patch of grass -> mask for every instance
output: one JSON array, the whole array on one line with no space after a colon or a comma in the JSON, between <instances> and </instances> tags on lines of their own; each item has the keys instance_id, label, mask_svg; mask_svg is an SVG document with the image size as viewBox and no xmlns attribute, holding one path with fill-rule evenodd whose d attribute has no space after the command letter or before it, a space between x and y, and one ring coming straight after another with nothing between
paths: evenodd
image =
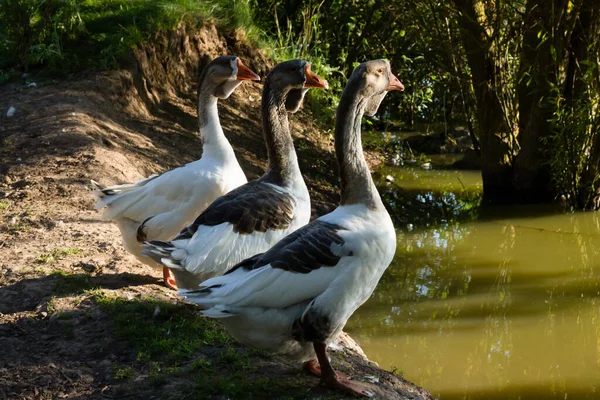
<instances>
[{"instance_id":1,"label":"patch of grass","mask_svg":"<svg viewBox=\"0 0 600 400\"><path fill-rule=\"evenodd\" d=\"M56 249L51 252L47 253L41 253L36 259L37 264L50 264L55 262L62 258L69 256L79 254L84 250L77 248L66 248L64 249Z\"/></svg>"},{"instance_id":2,"label":"patch of grass","mask_svg":"<svg viewBox=\"0 0 600 400\"><path fill-rule=\"evenodd\" d=\"M212 320L202 317L195 307L150 299L138 299L128 300L120 297L110 296L97 290L88 292L93 298L101 311L107 315L115 335L137 351L136 363L149 375L148 382L155 386L161 386L171 381L173 377L189 376L188 382L194 382L192 386L186 389L187 393L193 392L192 398L205 398L215 395L223 395L232 399L261 398L278 398L290 389L295 390L302 386L293 379L282 380L264 376L258 357L261 353L235 345L222 327ZM115 376L119 379L129 379L134 372L132 367L121 366L115 369ZM165 397L172 397L174 393L165 393Z\"/></svg>"},{"instance_id":3,"label":"patch of grass","mask_svg":"<svg viewBox=\"0 0 600 400\"><path fill-rule=\"evenodd\" d=\"M232 399L237 399L254 398L258 399L265 398L276 398L272 395L276 393L281 393L286 391L286 389L290 389L290 382L269 377L258 377L249 375L243 371L234 371L227 375L219 376L215 383L216 393L225 395Z\"/></svg>"},{"instance_id":4,"label":"patch of grass","mask_svg":"<svg viewBox=\"0 0 600 400\"><path fill-rule=\"evenodd\" d=\"M202 371L205 373L213 374L215 371L213 363L208 359L203 357L199 357L195 359L194 359L190 365L189 366L190 371Z\"/></svg>"},{"instance_id":5,"label":"patch of grass","mask_svg":"<svg viewBox=\"0 0 600 400\"><path fill-rule=\"evenodd\" d=\"M9 206L9 202L4 200L2 201L0 201L0 211L2 211L6 210Z\"/></svg>"},{"instance_id":6,"label":"patch of grass","mask_svg":"<svg viewBox=\"0 0 600 400\"><path fill-rule=\"evenodd\" d=\"M0 1L0 60L0 68L24 67L41 64L54 71L68 73L84 69L105 69L118 68L120 59L125 52L152 39L155 33L172 29L183 22L197 27L210 19L225 29L244 29L247 37L256 37L261 33L255 26L249 0L243 0L164 0L160 1L122 0L64 0L52 2L50 7L40 7L41 0Z\"/></svg>"},{"instance_id":7,"label":"patch of grass","mask_svg":"<svg viewBox=\"0 0 600 400\"><path fill-rule=\"evenodd\" d=\"M2 145L0 148L0 153L8 153L14 151L15 149L16 148L14 143L9 139L5 139L4 141L3 139Z\"/></svg>"},{"instance_id":8,"label":"patch of grass","mask_svg":"<svg viewBox=\"0 0 600 400\"><path fill-rule=\"evenodd\" d=\"M219 324L200 315L197 308L182 304L174 304L149 298L129 300L105 293L99 290L85 292L92 297L100 310L106 315L116 338L137 352L136 360L130 365L121 365L113 369L116 379L129 380L140 371L149 378L144 383L131 380L132 385L150 384L156 387L165 387L160 398L178 398L180 393L174 393L172 383L177 380L181 391L191 398L210 398L217 396L235 399L289 398L298 399L314 398L310 395L312 387L306 385L306 375L298 368L298 374L283 378L273 378L264 374L265 362L261 352L236 345ZM325 399L339 398L339 394L332 393L331 398L327 395L319 397Z\"/></svg>"},{"instance_id":9,"label":"patch of grass","mask_svg":"<svg viewBox=\"0 0 600 400\"><path fill-rule=\"evenodd\" d=\"M93 288L93 284L90 279L90 276L86 274L69 274L63 271L56 271L48 275L54 278L55 282L54 294L60 296L83 293L85 291Z\"/></svg>"},{"instance_id":10,"label":"patch of grass","mask_svg":"<svg viewBox=\"0 0 600 400\"><path fill-rule=\"evenodd\" d=\"M133 378L135 374L134 370L132 366L126 366L118 365L113 367L113 372L116 380L128 380Z\"/></svg>"},{"instance_id":11,"label":"patch of grass","mask_svg":"<svg viewBox=\"0 0 600 400\"><path fill-rule=\"evenodd\" d=\"M159 362L160 369L167 366L176 366L177 363L190 360L198 350L207 345L223 345L231 341L223 328L213 321L200 316L195 308L151 299L141 299L128 300L117 297L109 297L100 293L93 296L100 309L107 314L111 321L117 336L134 346L138 353L138 362Z\"/></svg>"},{"instance_id":12,"label":"patch of grass","mask_svg":"<svg viewBox=\"0 0 600 400\"><path fill-rule=\"evenodd\" d=\"M322 50L322 44L320 40L321 28L318 22L321 5L315 6L303 7L299 17L301 28L299 32L295 31L291 20L279 21L275 13L275 24L276 28L274 39L263 38L262 44L266 49L268 54L277 62L298 58L309 61L314 72L328 81L329 90L314 89L309 91L306 96L305 102L311 109L317 120L323 124L332 122L346 79L340 69L327 64L325 55Z\"/></svg>"},{"instance_id":13,"label":"patch of grass","mask_svg":"<svg viewBox=\"0 0 600 400\"><path fill-rule=\"evenodd\" d=\"M248 353L244 352L244 353L241 352L236 348L232 346L228 346L226 349L219 354L219 359L225 364L232 366L234 370L238 371L242 371L250 369L251 365L251 359Z\"/></svg>"},{"instance_id":14,"label":"patch of grass","mask_svg":"<svg viewBox=\"0 0 600 400\"><path fill-rule=\"evenodd\" d=\"M54 313L56 310L55 305L56 297L54 296L52 296L46 305L47 312L52 313Z\"/></svg>"},{"instance_id":15,"label":"patch of grass","mask_svg":"<svg viewBox=\"0 0 600 400\"><path fill-rule=\"evenodd\" d=\"M14 233L23 232L27 230L27 224L23 222L17 222L13 224L8 224L6 228L9 233Z\"/></svg>"}]
</instances>

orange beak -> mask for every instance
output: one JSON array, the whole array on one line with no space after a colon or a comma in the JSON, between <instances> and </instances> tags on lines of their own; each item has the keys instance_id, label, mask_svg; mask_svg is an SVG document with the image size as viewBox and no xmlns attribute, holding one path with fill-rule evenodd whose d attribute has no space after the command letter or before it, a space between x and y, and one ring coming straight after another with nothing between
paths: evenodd
<instances>
[{"instance_id":1,"label":"orange beak","mask_svg":"<svg viewBox=\"0 0 600 400\"><path fill-rule=\"evenodd\" d=\"M389 85L387 89L387 91L392 91L396 90L400 91L404 91L404 86L400 81L394 74L390 72L391 77Z\"/></svg>"},{"instance_id":2,"label":"orange beak","mask_svg":"<svg viewBox=\"0 0 600 400\"><path fill-rule=\"evenodd\" d=\"M306 79L304 85L305 88L319 88L328 89L328 85L327 81L310 71L310 64L307 64L305 68L305 73Z\"/></svg>"},{"instance_id":3,"label":"orange beak","mask_svg":"<svg viewBox=\"0 0 600 400\"><path fill-rule=\"evenodd\" d=\"M236 78L239 80L247 80L260 81L261 77L244 65L238 57L237 62L237 66L238 70Z\"/></svg>"}]
</instances>

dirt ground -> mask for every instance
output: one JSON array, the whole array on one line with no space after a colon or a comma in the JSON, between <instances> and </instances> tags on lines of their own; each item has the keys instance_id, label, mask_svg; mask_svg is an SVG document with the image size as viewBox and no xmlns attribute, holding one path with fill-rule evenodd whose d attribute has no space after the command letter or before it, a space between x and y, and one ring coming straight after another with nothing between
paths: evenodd
<instances>
[{"instance_id":1,"label":"dirt ground","mask_svg":"<svg viewBox=\"0 0 600 400\"><path fill-rule=\"evenodd\" d=\"M162 285L160 272L139 263L123 249L117 226L100 220L91 196L90 178L105 184L129 182L197 159L202 151L196 131L195 82L199 65L222 53L239 54L245 63L264 76L272 64L259 51L244 44L243 37L224 37L210 26L192 34L183 27L169 36L157 36L153 46L135 51L127 69L54 81L32 77L0 87L0 399L177 398L345 398L341 395L318 387L318 380L300 370L299 365L242 348L221 334L218 325L206 329L221 338L186 347L184 354L173 360L140 342L162 343L159 334L170 335L176 321L193 321L205 325L193 307L180 303L175 293ZM300 162L313 200L313 215L322 215L337 203L335 165L331 133L318 129L307 110L291 117ZM259 177L267 164L259 120L260 83L245 83L228 99L219 102L221 122L249 179ZM335 365L348 375L372 383L373 390L380 399L432 398L427 392L363 359L356 350L341 348L333 353ZM178 352L187 338L168 344ZM10 106L17 109L13 117L5 116ZM210 373L199 365L211 365ZM34 80L36 87L26 86ZM377 155L369 155L377 163Z\"/></svg>"}]
</instances>

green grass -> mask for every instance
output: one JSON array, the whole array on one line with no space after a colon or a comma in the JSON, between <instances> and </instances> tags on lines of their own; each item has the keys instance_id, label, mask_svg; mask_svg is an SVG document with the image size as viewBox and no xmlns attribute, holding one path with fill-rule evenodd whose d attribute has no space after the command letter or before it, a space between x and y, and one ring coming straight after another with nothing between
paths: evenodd
<instances>
[{"instance_id":1,"label":"green grass","mask_svg":"<svg viewBox=\"0 0 600 400\"><path fill-rule=\"evenodd\" d=\"M131 379L135 376L135 372L132 366L114 366L113 370L115 378L115 379L120 380L126 380Z\"/></svg>"},{"instance_id":2,"label":"green grass","mask_svg":"<svg viewBox=\"0 0 600 400\"><path fill-rule=\"evenodd\" d=\"M230 30L242 28L248 38L257 38L262 33L256 28L248 0L103 0L55 0L47 13L40 12L42 0L0 1L0 61L0 72L5 76L7 70L39 65L56 72L68 73L88 69L100 70L118 68L122 57L128 50L152 40L156 33L171 30L182 23L197 27L210 20L223 29Z\"/></svg>"},{"instance_id":3,"label":"green grass","mask_svg":"<svg viewBox=\"0 0 600 400\"><path fill-rule=\"evenodd\" d=\"M213 22L224 32L241 31L247 39L263 49L277 62L297 58L305 59L311 62L314 71L329 81L330 90L311 90L305 101L320 121L330 121L346 78L336 69L327 64L319 41L318 8L302 14L304 29L299 33L294 33L288 21L281 21L282 25L274 36L269 36L258 26L252 9L251 0L54 0L50 8L41 7L46 0L0 1L0 78L3 83L11 76L18 77L18 70L36 66L43 66L45 71L62 74L68 74L84 70L102 70L119 68L125 56L130 50L155 40L156 34L171 31L181 23L189 27L198 27L209 21ZM49 13L39 11L50 9Z\"/></svg>"},{"instance_id":4,"label":"green grass","mask_svg":"<svg viewBox=\"0 0 600 400\"><path fill-rule=\"evenodd\" d=\"M319 7L313 8L303 8L302 15L302 28L300 32L295 32L290 21L276 21L277 32L273 38L264 37L262 43L269 56L277 62L298 58L309 61L314 72L328 81L329 85L329 90L317 89L312 89L307 94L305 102L311 109L316 119L322 123L330 123L332 128L332 119L339 101L346 79L339 69L328 64L325 60L325 54L320 50L322 46L320 42L320 27L318 23Z\"/></svg>"},{"instance_id":5,"label":"green grass","mask_svg":"<svg viewBox=\"0 0 600 400\"><path fill-rule=\"evenodd\" d=\"M14 224L9 224L5 227L9 233L14 233L23 232L27 230L28 226L26 223L22 222L18 222Z\"/></svg>"},{"instance_id":6,"label":"green grass","mask_svg":"<svg viewBox=\"0 0 600 400\"><path fill-rule=\"evenodd\" d=\"M39 13L40 7L46 0L0 1L0 83L20 76L19 70L42 66L45 73L68 75L78 71L118 69L131 50L156 40L156 35L162 32L169 32L182 23L191 28L198 27L209 21L213 22L224 32L241 31L247 40L264 49L268 55L277 62L298 58L308 60L316 73L329 81L330 90L312 89L306 96L305 103L312 111L317 120L332 129L333 119L342 89L346 79L337 68L332 67L326 62L319 36L318 8L302 11L303 27L302 32L294 33L288 21L282 21L275 35L269 36L257 23L252 8L253 0L55 0L50 13Z\"/></svg>"},{"instance_id":7,"label":"green grass","mask_svg":"<svg viewBox=\"0 0 600 400\"><path fill-rule=\"evenodd\" d=\"M3 139L2 145L0 148L0 153L9 153L14 151L15 150L15 146L13 142L11 140L7 139L5 139L4 141Z\"/></svg>"},{"instance_id":8,"label":"green grass","mask_svg":"<svg viewBox=\"0 0 600 400\"><path fill-rule=\"evenodd\" d=\"M99 293L93 296L100 309L111 319L116 335L136 348L138 361L145 362L157 362L165 366L173 366L180 362L191 360L197 351L206 345L224 345L230 342L230 338L223 329L213 321L200 316L194 307L184 306L151 299L137 300L128 300L118 297L110 297Z\"/></svg>"},{"instance_id":9,"label":"green grass","mask_svg":"<svg viewBox=\"0 0 600 400\"><path fill-rule=\"evenodd\" d=\"M8 201L2 200L4 201L0 201L0 211L2 211L6 210L9 206L9 205Z\"/></svg>"},{"instance_id":10,"label":"green grass","mask_svg":"<svg viewBox=\"0 0 600 400\"><path fill-rule=\"evenodd\" d=\"M114 336L134 350L137 356L134 362L116 365L113 369L115 379L127 381L129 385L152 385L161 398L179 398L183 393L190 398L210 398L218 395L233 399L283 398L304 399L311 398L310 392L316 381L310 380L311 385L306 385L306 376L298 366L298 375L292 374L284 378L274 378L265 374L263 362L268 358L264 353L237 345L219 324L200 315L197 308L187 305L170 303L147 298L130 300L106 294L99 290L88 292L108 319ZM148 376L138 382L135 376ZM322 398L338 398L333 392L331 397Z\"/></svg>"},{"instance_id":11,"label":"green grass","mask_svg":"<svg viewBox=\"0 0 600 400\"><path fill-rule=\"evenodd\" d=\"M60 296L79 294L87 290L93 289L94 285L91 280L89 274L69 274L61 270L53 272L49 276L55 280L54 294Z\"/></svg>"},{"instance_id":12,"label":"green grass","mask_svg":"<svg viewBox=\"0 0 600 400\"><path fill-rule=\"evenodd\" d=\"M41 253L36 259L37 264L50 264L55 262L65 257L78 254L84 250L77 248L66 248L64 249L56 249L51 252L47 253Z\"/></svg>"}]
</instances>

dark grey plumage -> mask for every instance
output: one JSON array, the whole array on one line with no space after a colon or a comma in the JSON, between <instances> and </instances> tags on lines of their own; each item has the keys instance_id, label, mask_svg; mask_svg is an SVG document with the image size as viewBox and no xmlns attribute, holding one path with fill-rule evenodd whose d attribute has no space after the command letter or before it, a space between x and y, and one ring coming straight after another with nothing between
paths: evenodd
<instances>
[{"instance_id":1,"label":"dark grey plumage","mask_svg":"<svg viewBox=\"0 0 600 400\"><path fill-rule=\"evenodd\" d=\"M185 239L190 239L201 225L210 226L215 226L225 222L232 224L234 231L243 234L250 234L255 231L262 232L272 229L286 229L292 221L296 202L290 194L277 189L272 185L263 183L260 179L237 188L216 200L191 224L184 228L174 240Z\"/></svg>"},{"instance_id":2,"label":"dark grey plumage","mask_svg":"<svg viewBox=\"0 0 600 400\"><path fill-rule=\"evenodd\" d=\"M328 316L313 310L312 303L307 307L307 311L299 318L294 321L292 325L292 337L299 342L325 342L331 335L335 331L337 327L333 326L331 319Z\"/></svg>"},{"instance_id":3,"label":"dark grey plumage","mask_svg":"<svg viewBox=\"0 0 600 400\"><path fill-rule=\"evenodd\" d=\"M331 249L332 245L342 246L345 242L337 233L344 229L337 225L328 223L323 221L315 220L285 237L274 246L266 252L243 261L235 266L226 273L228 274L240 268L251 270L263 267L270 264L271 268L277 268L292 272L305 274L322 267L333 267L338 263L342 255L334 255ZM343 255L352 256L351 252Z\"/></svg>"}]
</instances>

